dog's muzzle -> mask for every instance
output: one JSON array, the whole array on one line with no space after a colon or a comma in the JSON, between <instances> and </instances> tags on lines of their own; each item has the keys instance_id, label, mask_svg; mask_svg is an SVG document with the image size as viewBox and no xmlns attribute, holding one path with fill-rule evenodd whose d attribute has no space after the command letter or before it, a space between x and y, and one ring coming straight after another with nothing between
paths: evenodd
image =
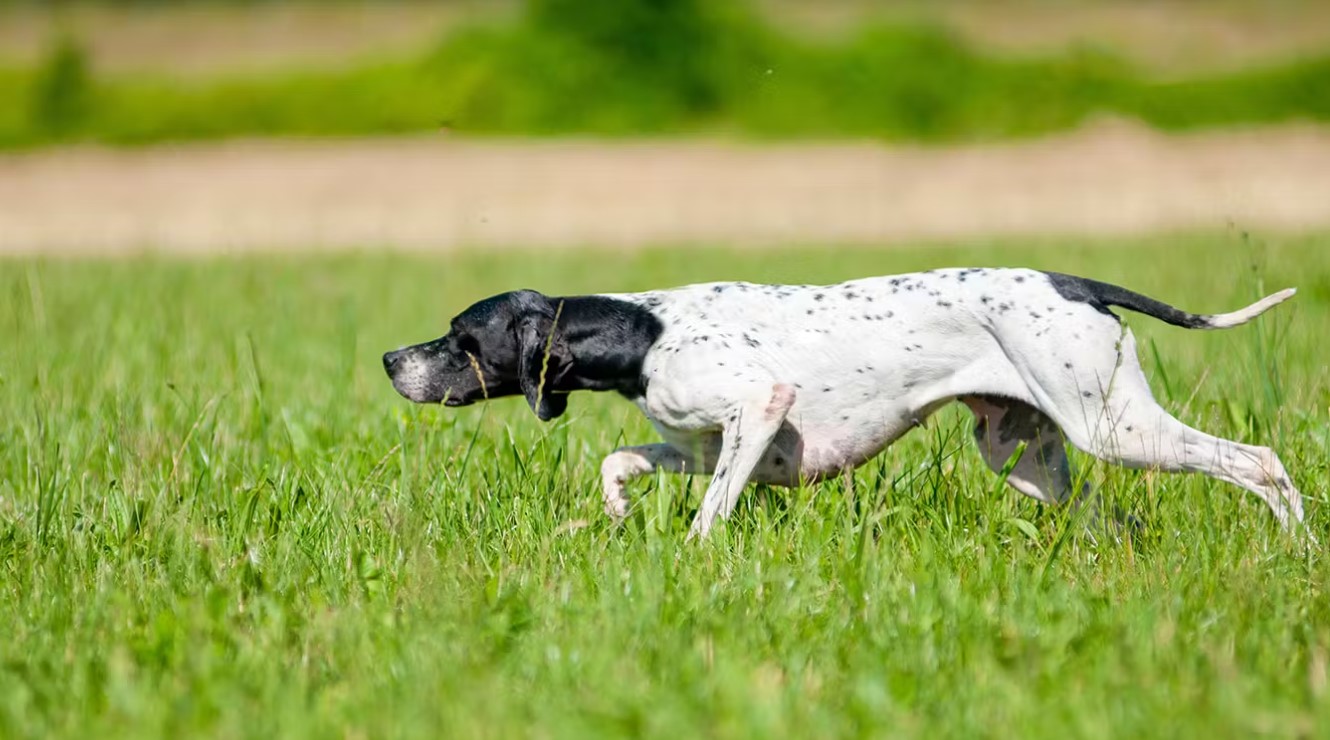
<instances>
[{"instance_id":1,"label":"dog's muzzle","mask_svg":"<svg viewBox=\"0 0 1330 740\"><path fill-rule=\"evenodd\" d=\"M393 385L394 389L405 398L417 403L433 403L445 401L445 394L438 392L426 364L421 359L415 348L405 348L384 354L382 359L384 368Z\"/></svg>"}]
</instances>

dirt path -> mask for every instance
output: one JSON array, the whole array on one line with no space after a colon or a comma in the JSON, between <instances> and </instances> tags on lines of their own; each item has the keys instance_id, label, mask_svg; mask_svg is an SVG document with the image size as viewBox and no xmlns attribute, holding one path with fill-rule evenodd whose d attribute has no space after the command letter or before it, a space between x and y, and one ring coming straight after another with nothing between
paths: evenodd
<instances>
[{"instance_id":1,"label":"dirt path","mask_svg":"<svg viewBox=\"0 0 1330 740\"><path fill-rule=\"evenodd\" d=\"M1330 130L1301 127L1170 137L1117 125L1096 127L1070 136L1012 144L937 148L889 148L866 144L751 146L709 142L475 142L445 138L332 142L246 142L126 151L84 149L0 156L0 253L33 254L242 251L260 249L400 248L433 250L481 246L634 246L667 243L766 245L785 243L875 242L1002 235L1069 234L1119 235L1236 225L1253 230L1288 231L1330 228Z\"/></svg>"}]
</instances>

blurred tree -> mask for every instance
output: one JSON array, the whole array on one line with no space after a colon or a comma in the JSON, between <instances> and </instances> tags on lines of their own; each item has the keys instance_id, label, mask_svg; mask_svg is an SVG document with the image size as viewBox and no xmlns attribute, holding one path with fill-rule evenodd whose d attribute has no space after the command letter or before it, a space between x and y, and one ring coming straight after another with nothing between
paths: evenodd
<instances>
[{"instance_id":1,"label":"blurred tree","mask_svg":"<svg viewBox=\"0 0 1330 740\"><path fill-rule=\"evenodd\" d=\"M727 33L746 28L737 22L741 9L733 0L528 0L528 17L535 27L571 42L596 58L597 63L641 84L653 85L678 96L685 109L694 112L705 112L719 107L724 92L715 68L726 51Z\"/></svg>"},{"instance_id":2,"label":"blurred tree","mask_svg":"<svg viewBox=\"0 0 1330 740\"><path fill-rule=\"evenodd\" d=\"M76 128L88 109L91 85L86 51L74 38L66 35L58 38L52 45L41 65L32 89L31 110L33 126L42 133L57 135L66 134Z\"/></svg>"}]
</instances>

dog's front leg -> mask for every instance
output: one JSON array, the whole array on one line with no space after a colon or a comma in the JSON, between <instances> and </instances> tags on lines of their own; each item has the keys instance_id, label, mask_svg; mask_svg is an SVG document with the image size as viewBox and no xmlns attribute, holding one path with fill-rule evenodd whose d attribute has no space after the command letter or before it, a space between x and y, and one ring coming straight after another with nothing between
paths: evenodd
<instances>
[{"instance_id":1,"label":"dog's front leg","mask_svg":"<svg viewBox=\"0 0 1330 740\"><path fill-rule=\"evenodd\" d=\"M783 424L795 400L795 389L788 384L778 383L773 386L769 396L737 405L723 425L721 449L715 472L706 492L700 509L690 529L689 539L707 537L717 518L727 518L732 511L742 490Z\"/></svg>"},{"instance_id":2,"label":"dog's front leg","mask_svg":"<svg viewBox=\"0 0 1330 740\"><path fill-rule=\"evenodd\" d=\"M668 444L651 444L647 445L620 448L606 457L601 466L604 505L606 513L617 523L626 518L631 503L625 492L628 481L661 470L672 473L709 473L710 469L699 454L697 461Z\"/></svg>"}]
</instances>

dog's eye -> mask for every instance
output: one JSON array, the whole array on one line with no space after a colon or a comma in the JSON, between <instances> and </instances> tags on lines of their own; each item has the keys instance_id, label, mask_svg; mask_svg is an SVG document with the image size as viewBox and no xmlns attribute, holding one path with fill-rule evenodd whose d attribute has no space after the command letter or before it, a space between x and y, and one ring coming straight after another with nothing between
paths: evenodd
<instances>
[{"instance_id":1,"label":"dog's eye","mask_svg":"<svg viewBox=\"0 0 1330 740\"><path fill-rule=\"evenodd\" d=\"M475 354L479 352L479 342L473 337L469 335L458 335L455 341L459 350Z\"/></svg>"}]
</instances>

